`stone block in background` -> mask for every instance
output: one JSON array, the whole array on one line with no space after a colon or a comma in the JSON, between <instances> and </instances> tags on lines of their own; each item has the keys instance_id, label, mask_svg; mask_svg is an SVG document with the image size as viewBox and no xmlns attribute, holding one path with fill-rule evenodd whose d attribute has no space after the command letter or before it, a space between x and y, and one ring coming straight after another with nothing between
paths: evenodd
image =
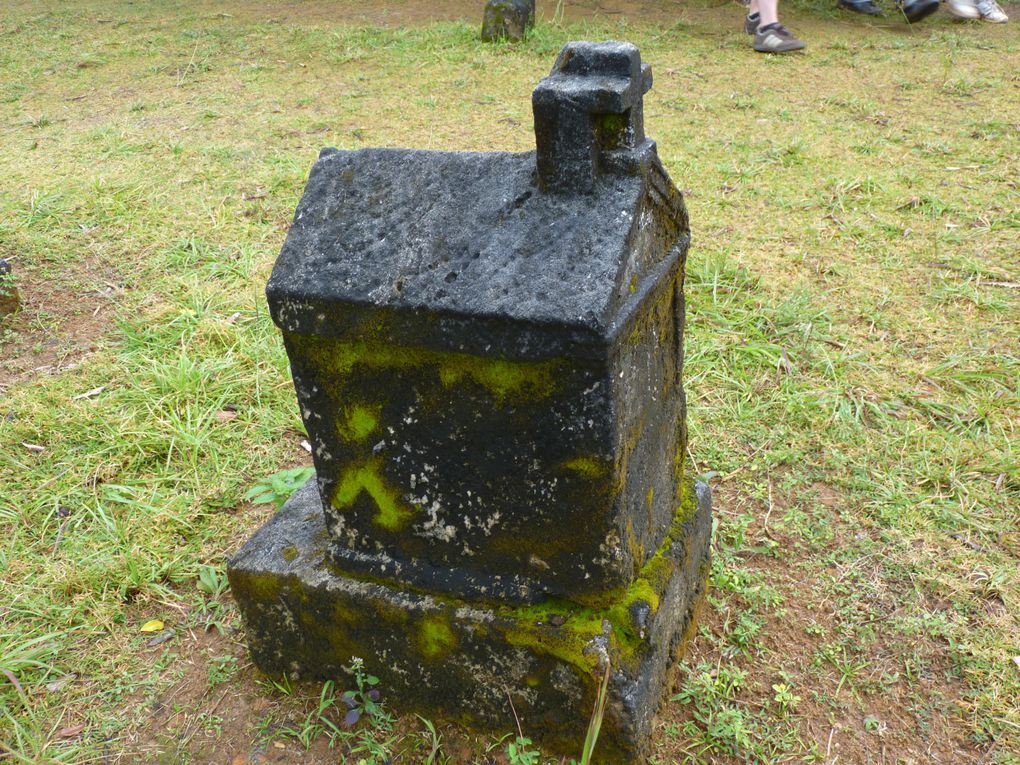
<instances>
[{"instance_id":1,"label":"stone block in background","mask_svg":"<svg viewBox=\"0 0 1020 765\"><path fill-rule=\"evenodd\" d=\"M577 753L601 672L609 665L612 690L599 761L625 762L646 752L652 719L707 576L711 519L707 488L696 495L687 468L682 364L684 263L690 235L683 201L643 132L642 99L652 80L634 45L570 43L534 92L536 152L477 154L384 149L320 153L267 288L271 313L283 334L318 477L238 553L228 569L256 662L267 671L334 679L354 654L396 692L386 698L407 708L493 730L510 730L509 691L528 734L554 750Z\"/></svg>"},{"instance_id":2,"label":"stone block in background","mask_svg":"<svg viewBox=\"0 0 1020 765\"><path fill-rule=\"evenodd\" d=\"M501 40L518 41L523 40L534 26L536 10L535 0L488 0L484 9L483 24L481 34L481 39L486 42Z\"/></svg>"},{"instance_id":3,"label":"stone block in background","mask_svg":"<svg viewBox=\"0 0 1020 765\"><path fill-rule=\"evenodd\" d=\"M0 317L13 313L17 310L20 304L18 291L15 285L11 266L6 259L0 258Z\"/></svg>"}]
</instances>

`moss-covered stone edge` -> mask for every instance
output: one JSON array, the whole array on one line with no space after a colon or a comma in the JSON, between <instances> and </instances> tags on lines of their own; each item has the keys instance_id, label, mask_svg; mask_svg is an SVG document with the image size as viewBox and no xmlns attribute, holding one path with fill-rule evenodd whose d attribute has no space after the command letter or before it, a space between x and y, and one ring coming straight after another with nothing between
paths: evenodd
<instances>
[{"instance_id":1,"label":"moss-covered stone edge","mask_svg":"<svg viewBox=\"0 0 1020 765\"><path fill-rule=\"evenodd\" d=\"M660 546L644 565L630 586L607 594L602 605L586 605L563 599L550 599L537 604L521 606L471 602L432 592L419 592L432 603L420 618L424 626L418 642L423 654L434 656L455 646L455 628L497 630L509 644L553 657L588 674L596 669L600 661L599 652L591 650L593 639L603 635L613 667L636 673L649 644L642 627L651 623L660 606L660 600L682 563L674 547L685 535L687 527L697 511L697 500L691 481L682 480L677 510ZM290 576L246 570L231 571L231 585L238 601L275 602L284 590L301 591L303 587L288 585ZM495 618L483 626L466 621L454 626L451 618L461 608L488 610ZM328 568L331 576L338 576L392 589L392 582L335 570L324 553L318 565ZM293 549L284 549L280 553L289 564L295 559Z\"/></svg>"}]
</instances>

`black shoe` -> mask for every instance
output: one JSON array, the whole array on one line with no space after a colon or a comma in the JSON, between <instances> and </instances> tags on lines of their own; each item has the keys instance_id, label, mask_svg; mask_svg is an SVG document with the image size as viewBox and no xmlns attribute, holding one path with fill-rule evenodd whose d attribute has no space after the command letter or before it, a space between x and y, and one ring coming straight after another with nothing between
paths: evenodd
<instances>
[{"instance_id":1,"label":"black shoe","mask_svg":"<svg viewBox=\"0 0 1020 765\"><path fill-rule=\"evenodd\" d=\"M767 53L782 53L801 50L806 47L804 42L795 37L782 24L774 23L765 27L759 26L755 32L753 47L755 51Z\"/></svg>"},{"instance_id":2,"label":"black shoe","mask_svg":"<svg viewBox=\"0 0 1020 765\"><path fill-rule=\"evenodd\" d=\"M908 22L915 23L936 12L940 4L939 0L906 0L899 5Z\"/></svg>"},{"instance_id":3,"label":"black shoe","mask_svg":"<svg viewBox=\"0 0 1020 765\"><path fill-rule=\"evenodd\" d=\"M838 0L838 6L847 10L866 15L871 15L875 16L882 15L882 10L871 0Z\"/></svg>"}]
</instances>

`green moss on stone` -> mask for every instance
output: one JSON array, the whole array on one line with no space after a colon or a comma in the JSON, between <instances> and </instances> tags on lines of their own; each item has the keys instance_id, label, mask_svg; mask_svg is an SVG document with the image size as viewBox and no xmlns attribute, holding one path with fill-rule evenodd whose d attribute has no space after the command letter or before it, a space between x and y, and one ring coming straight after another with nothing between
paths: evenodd
<instances>
[{"instance_id":1,"label":"green moss on stone","mask_svg":"<svg viewBox=\"0 0 1020 765\"><path fill-rule=\"evenodd\" d=\"M338 432L349 441L360 442L365 440L375 432L379 425L379 406L371 407L363 405L352 405L345 412L338 426Z\"/></svg>"},{"instance_id":2,"label":"green moss on stone","mask_svg":"<svg viewBox=\"0 0 1020 765\"><path fill-rule=\"evenodd\" d=\"M291 562L297 558L299 554L298 549L293 545L287 545L281 550L281 554L285 561Z\"/></svg>"},{"instance_id":3,"label":"green moss on stone","mask_svg":"<svg viewBox=\"0 0 1020 765\"><path fill-rule=\"evenodd\" d=\"M567 469L577 473L590 480L595 480L603 478L609 473L610 467L604 460L598 458L587 456L578 456L563 462L562 466Z\"/></svg>"},{"instance_id":4,"label":"green moss on stone","mask_svg":"<svg viewBox=\"0 0 1020 765\"><path fill-rule=\"evenodd\" d=\"M634 618L634 606L640 603L648 604L649 618L659 609L661 596L675 573L678 563L671 554L675 540L681 538L684 532L683 527L696 513L696 499L691 488L682 482L679 503L671 525L658 549L646 562L630 586L605 593L594 602L582 605L567 601L549 601L536 606L514 609L511 614L519 625L508 632L507 638L510 642L548 653L581 669L591 669L595 658L584 655L583 650L591 639L602 632L603 620L612 626L610 637L617 661L628 665L638 660L640 649L644 642ZM548 627L557 621L563 621L559 627Z\"/></svg>"},{"instance_id":5,"label":"green moss on stone","mask_svg":"<svg viewBox=\"0 0 1020 765\"><path fill-rule=\"evenodd\" d=\"M506 639L510 644L521 646L539 654L548 654L587 673L597 666L597 656L585 655L584 651L592 639L602 633L603 616L594 610L568 601L550 600L537 605L509 609L501 614L510 618L510 625L504 632Z\"/></svg>"},{"instance_id":6,"label":"green moss on stone","mask_svg":"<svg viewBox=\"0 0 1020 765\"><path fill-rule=\"evenodd\" d=\"M433 659L448 653L456 647L456 636L446 619L440 615L435 615L424 618L419 626L418 639L419 647L424 655Z\"/></svg>"},{"instance_id":7,"label":"green moss on stone","mask_svg":"<svg viewBox=\"0 0 1020 765\"><path fill-rule=\"evenodd\" d=\"M231 579L231 589L236 600L248 600L260 602L273 602L277 600L282 588L282 579L275 574L257 573L246 571Z\"/></svg>"},{"instance_id":8,"label":"green moss on stone","mask_svg":"<svg viewBox=\"0 0 1020 765\"><path fill-rule=\"evenodd\" d=\"M593 115L596 138L599 145L605 148L615 148L623 145L628 123L628 115L608 113L604 114Z\"/></svg>"},{"instance_id":9,"label":"green moss on stone","mask_svg":"<svg viewBox=\"0 0 1020 765\"><path fill-rule=\"evenodd\" d=\"M349 341L313 336L292 335L289 339L299 353L323 369L342 378L358 364L380 370L407 369L433 370L442 384L447 387L460 383L466 378L485 388L498 405L513 397L546 398L556 390L558 373L564 365L562 360L518 361L483 357L465 353L441 351L417 346L399 346L363 341Z\"/></svg>"},{"instance_id":10,"label":"green moss on stone","mask_svg":"<svg viewBox=\"0 0 1020 765\"><path fill-rule=\"evenodd\" d=\"M378 525L390 531L399 531L414 514L415 510L401 501L399 492L387 486L381 474L382 459L374 459L366 462L346 468L341 475L331 501L332 506L339 510L351 507L359 495L364 491L372 498L376 505L377 512L373 520Z\"/></svg>"}]
</instances>

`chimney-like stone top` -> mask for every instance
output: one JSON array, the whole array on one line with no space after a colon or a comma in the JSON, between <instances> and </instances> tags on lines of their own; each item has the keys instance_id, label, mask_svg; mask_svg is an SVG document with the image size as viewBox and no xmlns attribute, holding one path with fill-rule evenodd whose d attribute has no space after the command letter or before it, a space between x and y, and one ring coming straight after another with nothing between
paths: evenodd
<instances>
[{"instance_id":1,"label":"chimney-like stone top","mask_svg":"<svg viewBox=\"0 0 1020 765\"><path fill-rule=\"evenodd\" d=\"M633 44L621 42L570 42L563 48L548 77L540 81L533 94L538 182L544 191L590 192L600 176L618 171L633 172L638 167L640 156L652 151L652 143L645 139L643 121L643 94L652 87L651 67L641 62L639 50Z\"/></svg>"}]
</instances>

